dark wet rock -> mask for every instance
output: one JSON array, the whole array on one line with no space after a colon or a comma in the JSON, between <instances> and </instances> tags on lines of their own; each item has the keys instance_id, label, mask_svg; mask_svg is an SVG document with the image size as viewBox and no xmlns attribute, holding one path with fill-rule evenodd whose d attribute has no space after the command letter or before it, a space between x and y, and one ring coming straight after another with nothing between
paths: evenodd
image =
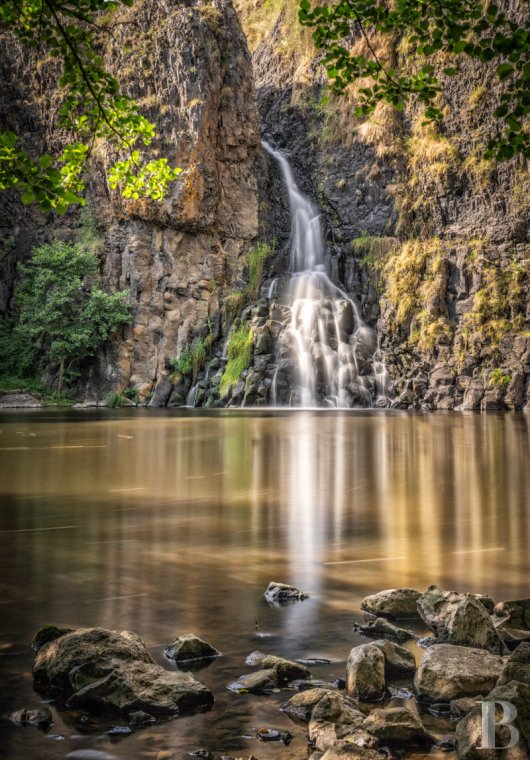
<instances>
[{"instance_id":1,"label":"dark wet rock","mask_svg":"<svg viewBox=\"0 0 530 760\"><path fill-rule=\"evenodd\" d=\"M425 649L437 643L437 641L435 637L431 636L426 636L418 639L417 642L418 646Z\"/></svg>"},{"instance_id":2,"label":"dark wet rock","mask_svg":"<svg viewBox=\"0 0 530 760\"><path fill-rule=\"evenodd\" d=\"M384 697L385 687L385 658L381 650L373 644L365 644L351 649L346 668L346 678L348 694L362 701L376 701Z\"/></svg>"},{"instance_id":3,"label":"dark wet rock","mask_svg":"<svg viewBox=\"0 0 530 760\"><path fill-rule=\"evenodd\" d=\"M142 710L138 710L130 714L129 719L130 726L134 728L139 728L154 722L155 718Z\"/></svg>"},{"instance_id":4,"label":"dark wet rock","mask_svg":"<svg viewBox=\"0 0 530 760\"><path fill-rule=\"evenodd\" d=\"M327 695L334 694L331 690L320 688L312 688L301 692L292 696L288 701L282 704L280 709L293 720L304 722L308 722L311 718L313 710L320 700Z\"/></svg>"},{"instance_id":5,"label":"dark wet rock","mask_svg":"<svg viewBox=\"0 0 530 760\"><path fill-rule=\"evenodd\" d=\"M497 687L487 695L486 701L502 700L513 704L517 711L517 716L511 725L519 731L519 739L516 745L510 749L495 749L485 750L481 749L482 743L482 704L477 704L458 724L456 730L456 747L459 760L481 760L486 757L490 760L527 760L530 756L530 684L524 684L513 680L511 683ZM510 740L510 734L508 726L498 726L495 731L496 739L496 746L502 747L507 745ZM500 708L496 719L500 718L501 712Z\"/></svg>"},{"instance_id":6,"label":"dark wet rock","mask_svg":"<svg viewBox=\"0 0 530 760\"><path fill-rule=\"evenodd\" d=\"M459 594L453 591L443 591L436 586L432 586L418 600L418 608L422 618L436 636L438 643L449 643L457 645L486 649L491 652L500 653L502 649L502 644L488 612L481 599L486 599L489 606L492 601L488 598L478 597L472 594Z\"/></svg>"},{"instance_id":7,"label":"dark wet rock","mask_svg":"<svg viewBox=\"0 0 530 760\"><path fill-rule=\"evenodd\" d=\"M325 658L297 658L297 662L307 666L315 666L331 664L332 660Z\"/></svg>"},{"instance_id":8,"label":"dark wet rock","mask_svg":"<svg viewBox=\"0 0 530 760\"><path fill-rule=\"evenodd\" d=\"M278 604L283 604L296 601L302 601L310 597L309 595L290 585L276 582L270 582L267 589L264 594L265 598L269 603Z\"/></svg>"},{"instance_id":9,"label":"dark wet rock","mask_svg":"<svg viewBox=\"0 0 530 760\"><path fill-rule=\"evenodd\" d=\"M9 715L9 719L15 723L24 726L33 726L45 730L47 729L52 725L53 721L51 710L46 707L41 708L31 709L24 708L14 712Z\"/></svg>"},{"instance_id":10,"label":"dark wet rock","mask_svg":"<svg viewBox=\"0 0 530 760\"><path fill-rule=\"evenodd\" d=\"M414 698L414 693L409 689L403 687L399 687L391 685L387 687L389 693L392 698L403 699L410 699Z\"/></svg>"},{"instance_id":11,"label":"dark wet rock","mask_svg":"<svg viewBox=\"0 0 530 760\"><path fill-rule=\"evenodd\" d=\"M329 682L322 679L316 679L312 678L310 679L296 679L288 683L289 688L295 689L299 691L305 691L310 689L319 688L335 691L336 689L345 689L345 683L344 679L337 679L333 682Z\"/></svg>"},{"instance_id":12,"label":"dark wet rock","mask_svg":"<svg viewBox=\"0 0 530 760\"><path fill-rule=\"evenodd\" d=\"M179 671L169 671L156 664L137 661L114 660L91 661L72 669L70 679L74 692L68 701L67 706L75 709L85 709L99 714L108 711L127 715L139 711L155 716L189 714L209 708L213 703L213 696L210 690L190 674Z\"/></svg>"},{"instance_id":13,"label":"dark wet rock","mask_svg":"<svg viewBox=\"0 0 530 760\"><path fill-rule=\"evenodd\" d=\"M365 624L354 623L354 629L364 635L377 638L382 637L391 639L396 641L401 642L416 638L415 634L410 631L404 629L396 626L384 618L377 618Z\"/></svg>"},{"instance_id":14,"label":"dark wet rock","mask_svg":"<svg viewBox=\"0 0 530 760\"><path fill-rule=\"evenodd\" d=\"M189 753L189 756L192 757L200 758L203 760L214 760L214 756L212 752L204 748L200 748Z\"/></svg>"},{"instance_id":15,"label":"dark wet rock","mask_svg":"<svg viewBox=\"0 0 530 760\"><path fill-rule=\"evenodd\" d=\"M450 701L450 709L451 715L455 718L459 719L463 717L473 710L477 704L477 700L471 697L465 697Z\"/></svg>"},{"instance_id":16,"label":"dark wet rock","mask_svg":"<svg viewBox=\"0 0 530 760\"><path fill-rule=\"evenodd\" d=\"M38 408L42 407L42 402L31 394L18 391L19 392L14 392L0 393L0 409L15 408Z\"/></svg>"},{"instance_id":17,"label":"dark wet rock","mask_svg":"<svg viewBox=\"0 0 530 760\"><path fill-rule=\"evenodd\" d=\"M165 649L165 655L168 659L178 663L192 660L211 659L216 657L220 654L218 650L192 633L186 633L178 636L172 644Z\"/></svg>"},{"instance_id":18,"label":"dark wet rock","mask_svg":"<svg viewBox=\"0 0 530 760\"><path fill-rule=\"evenodd\" d=\"M309 678L311 674L307 667L297 662L273 655L266 655L260 664L263 669L274 669L279 683L285 683L294 679Z\"/></svg>"},{"instance_id":19,"label":"dark wet rock","mask_svg":"<svg viewBox=\"0 0 530 760\"><path fill-rule=\"evenodd\" d=\"M506 661L498 682L498 686L507 684L511 681L517 681L523 683L530 684L530 642L522 642L512 653Z\"/></svg>"},{"instance_id":20,"label":"dark wet rock","mask_svg":"<svg viewBox=\"0 0 530 760\"><path fill-rule=\"evenodd\" d=\"M419 701L430 702L448 702L462 697L484 695L492 689L501 673L504 663L502 658L480 649L444 644L436 644L426 650L416 672L414 683L415 692Z\"/></svg>"},{"instance_id":21,"label":"dark wet rock","mask_svg":"<svg viewBox=\"0 0 530 760\"><path fill-rule=\"evenodd\" d=\"M444 752L453 752L455 749L455 740L453 736L445 736L437 740L435 744L436 748Z\"/></svg>"},{"instance_id":22,"label":"dark wet rock","mask_svg":"<svg viewBox=\"0 0 530 760\"><path fill-rule=\"evenodd\" d=\"M36 652L45 644L73 631L73 629L64 627L59 627L51 624L43 626L39 629L32 640L31 645L32 649Z\"/></svg>"},{"instance_id":23,"label":"dark wet rock","mask_svg":"<svg viewBox=\"0 0 530 760\"><path fill-rule=\"evenodd\" d=\"M356 707L356 703L337 694L328 694L321 699L314 708L308 728L309 741L320 751L325 751L361 727L365 717Z\"/></svg>"},{"instance_id":24,"label":"dark wet rock","mask_svg":"<svg viewBox=\"0 0 530 760\"><path fill-rule=\"evenodd\" d=\"M125 726L119 725L121 726L116 726L110 729L107 733L110 737L117 736L122 736L131 734L133 730L130 726Z\"/></svg>"},{"instance_id":25,"label":"dark wet rock","mask_svg":"<svg viewBox=\"0 0 530 760\"><path fill-rule=\"evenodd\" d=\"M33 670L34 685L38 688L56 693L66 699L73 691L69 673L72 669L95 660L112 658L126 662L133 661L152 664L154 662L141 639L137 634L127 631L120 632L97 628L79 629L56 638L41 646L36 655Z\"/></svg>"},{"instance_id":26,"label":"dark wet rock","mask_svg":"<svg viewBox=\"0 0 530 760\"><path fill-rule=\"evenodd\" d=\"M450 704L441 702L442 703L434 703L428 706L427 711L430 714L436 717L449 717L451 714Z\"/></svg>"},{"instance_id":27,"label":"dark wet rock","mask_svg":"<svg viewBox=\"0 0 530 760\"><path fill-rule=\"evenodd\" d=\"M394 618L411 618L418 617L418 612L416 603L421 593L413 589L407 588L402 588L398 589L388 589L367 597L362 600L361 605L361 609L377 616L386 616Z\"/></svg>"},{"instance_id":28,"label":"dark wet rock","mask_svg":"<svg viewBox=\"0 0 530 760\"><path fill-rule=\"evenodd\" d=\"M260 728L256 733L256 737L261 741L265 742L276 741L283 741L284 744L289 744L293 736L288 732L281 732L275 729L267 728Z\"/></svg>"},{"instance_id":29,"label":"dark wet rock","mask_svg":"<svg viewBox=\"0 0 530 760\"><path fill-rule=\"evenodd\" d=\"M414 656L411 652L404 648L393 642L382 639L373 642L373 646L378 647L383 654L385 659L385 676L413 676L416 669L416 664Z\"/></svg>"},{"instance_id":30,"label":"dark wet rock","mask_svg":"<svg viewBox=\"0 0 530 760\"><path fill-rule=\"evenodd\" d=\"M277 684L277 675L275 669L264 669L240 677L234 682L228 685L228 689L242 693L248 692L255 693L259 693L276 688Z\"/></svg>"},{"instance_id":31,"label":"dark wet rock","mask_svg":"<svg viewBox=\"0 0 530 760\"><path fill-rule=\"evenodd\" d=\"M394 707L390 708L373 710L363 723L363 728L377 738L380 742L392 745L396 744L417 745L433 744L435 740L433 736L427 732L418 716L410 710L404 707Z\"/></svg>"},{"instance_id":32,"label":"dark wet rock","mask_svg":"<svg viewBox=\"0 0 530 760\"><path fill-rule=\"evenodd\" d=\"M520 599L522 600L506 601L502 602L496 605L494 611L495 612L494 623L497 632L507 646L511 648L517 645L519 642L530 641L530 599Z\"/></svg>"}]
</instances>

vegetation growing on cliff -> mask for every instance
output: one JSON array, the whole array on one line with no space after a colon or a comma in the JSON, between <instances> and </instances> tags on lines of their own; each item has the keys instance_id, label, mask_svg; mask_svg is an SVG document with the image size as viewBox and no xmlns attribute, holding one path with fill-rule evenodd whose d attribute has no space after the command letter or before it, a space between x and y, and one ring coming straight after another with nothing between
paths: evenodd
<instances>
[{"instance_id":1,"label":"vegetation growing on cliff","mask_svg":"<svg viewBox=\"0 0 530 760\"><path fill-rule=\"evenodd\" d=\"M251 328L247 323L243 323L238 326L234 326L231 331L228 339L226 351L228 359L224 372L221 379L220 391L221 397L225 397L228 393L238 382L242 373L250 366L252 355L254 336Z\"/></svg>"},{"instance_id":2,"label":"vegetation growing on cliff","mask_svg":"<svg viewBox=\"0 0 530 760\"><path fill-rule=\"evenodd\" d=\"M479 0L451 0L442 4L433 0L399 0L392 4L380 3L375 0L338 0L328 5L311 6L311 0L300 0L299 19L302 25L314 28L313 38L317 47L324 53L323 61L334 92L342 94L351 82L362 80L356 114L360 116L372 113L380 101L389 103L401 112L407 100L414 98L425 107L425 122L441 120L443 112L438 100L442 82L428 59L443 52L449 57L442 73L448 78L458 74L458 55L495 64L498 80L504 85L494 114L501 122L493 122L486 156L504 160L518 154L530 158L530 134L527 117L530 112L530 18L514 19L493 3L484 4ZM418 66L401 68L394 62L380 59L370 41L373 32L383 35L400 35L407 43L409 60L414 58ZM368 54L353 54L351 48L352 40L363 36L368 48Z\"/></svg>"},{"instance_id":3,"label":"vegetation growing on cliff","mask_svg":"<svg viewBox=\"0 0 530 760\"><path fill-rule=\"evenodd\" d=\"M110 168L108 180L112 188L120 188L124 197L136 199L142 197L160 200L167 192L169 183L175 179L181 170L170 167L167 159L162 157L146 161L140 153L141 146L149 146L155 136L155 126L142 115L136 102L122 93L117 79L110 74L96 48L98 35L113 35L109 22L119 5L130 6L134 0L21 0L0 3L0 19L2 27L14 35L27 51L37 46L59 65L61 73L58 83L64 94L56 127L70 135L70 142L55 156L48 154L35 156L23 137L11 131L0 133L0 190L13 189L18 192L24 204L37 203L42 211L54 210L62 214L72 204L84 204L82 196L85 185L83 172L96 140L103 138L118 150L121 158Z\"/></svg>"},{"instance_id":4,"label":"vegetation growing on cliff","mask_svg":"<svg viewBox=\"0 0 530 760\"><path fill-rule=\"evenodd\" d=\"M29 263L18 265L21 278L14 292L14 310L5 339L1 373L19 374L23 376L32 370L47 370L56 375L57 389L60 394L64 383L79 361L94 355L98 348L121 326L128 324L131 320L129 307L125 300L126 293L107 294L97 285L99 262L96 256L78 246L59 242L35 248Z\"/></svg>"}]
</instances>

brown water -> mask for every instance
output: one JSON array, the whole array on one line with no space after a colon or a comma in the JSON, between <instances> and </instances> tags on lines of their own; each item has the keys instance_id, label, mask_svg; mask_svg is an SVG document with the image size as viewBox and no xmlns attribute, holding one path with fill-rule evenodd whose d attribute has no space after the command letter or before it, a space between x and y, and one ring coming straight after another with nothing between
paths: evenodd
<instances>
[{"instance_id":1,"label":"brown water","mask_svg":"<svg viewBox=\"0 0 530 760\"><path fill-rule=\"evenodd\" d=\"M163 648L180 632L193 631L219 648L224 655L197 675L215 694L216 704L210 713L168 722L115 741L99 729L85 734L70 716L53 706L55 724L49 735L0 720L0 755L21 760L64 758L73 750L90 749L127 759L154 758L166 750L179 759L201 746L247 758L252 751L262 760L308 757L304 727L294 725L277 709L289 692L262 697L230 693L224 686L248 670L243 659L255 648L292 657L323 656L334 660L332 665L312 669L316 678L342 677L349 649L364 640L351 630L364 594L404 584L422 589L434 582L453 588L491 594L498 600L528 595L530 499L530 415L411 414L367 412L167 412L123 410L113 412L63 412L5 413L0 416L1 569L0 584L0 714L40 703L31 686L32 653L27 643L41 623L131 629L141 634L158 662L163 662ZM308 601L281 609L268 606L261 595L270 579L293 583L312 594ZM275 743L263 745L251 736L260 725L291 730L295 737L289 749Z\"/></svg>"}]
</instances>

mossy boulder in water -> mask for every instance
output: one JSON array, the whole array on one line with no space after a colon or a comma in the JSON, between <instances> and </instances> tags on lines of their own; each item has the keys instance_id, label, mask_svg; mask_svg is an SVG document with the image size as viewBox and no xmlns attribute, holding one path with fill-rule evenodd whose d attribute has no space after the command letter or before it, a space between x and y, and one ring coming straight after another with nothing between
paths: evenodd
<instances>
[{"instance_id":1,"label":"mossy boulder in water","mask_svg":"<svg viewBox=\"0 0 530 760\"><path fill-rule=\"evenodd\" d=\"M284 604L296 601L302 601L308 598L308 594L290 585L276 582L270 582L267 589L264 594L265 598L269 603L278 604Z\"/></svg>"},{"instance_id":2,"label":"mossy boulder in water","mask_svg":"<svg viewBox=\"0 0 530 760\"><path fill-rule=\"evenodd\" d=\"M31 643L32 649L36 652L45 644L73 631L73 629L64 627L59 627L50 623L40 628L35 635Z\"/></svg>"},{"instance_id":3,"label":"mossy boulder in water","mask_svg":"<svg viewBox=\"0 0 530 760\"><path fill-rule=\"evenodd\" d=\"M167 658L177 663L195 660L210 659L219 656L220 652L211 645L198 637L192 633L179 635L174 642L164 650Z\"/></svg>"},{"instance_id":4,"label":"mossy boulder in water","mask_svg":"<svg viewBox=\"0 0 530 760\"><path fill-rule=\"evenodd\" d=\"M372 644L365 644L352 649L349 656L346 669L347 690L349 695L362 701L376 701L381 699L385 692L385 657L379 648Z\"/></svg>"},{"instance_id":5,"label":"mossy boulder in water","mask_svg":"<svg viewBox=\"0 0 530 760\"><path fill-rule=\"evenodd\" d=\"M418 617L417 600L421 595L421 593L411 588L400 588L398 589L387 589L364 598L361 603L361 609L377 616L396 618L411 618Z\"/></svg>"}]
</instances>

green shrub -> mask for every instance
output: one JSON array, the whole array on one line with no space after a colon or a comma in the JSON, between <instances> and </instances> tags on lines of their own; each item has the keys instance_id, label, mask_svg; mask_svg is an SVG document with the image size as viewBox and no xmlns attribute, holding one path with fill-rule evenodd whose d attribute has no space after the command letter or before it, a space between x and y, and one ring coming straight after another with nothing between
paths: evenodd
<instances>
[{"instance_id":1,"label":"green shrub","mask_svg":"<svg viewBox=\"0 0 530 760\"><path fill-rule=\"evenodd\" d=\"M124 395L114 391L108 393L106 397L106 401L107 407L112 408L120 408L124 406L125 397Z\"/></svg>"},{"instance_id":2,"label":"green shrub","mask_svg":"<svg viewBox=\"0 0 530 760\"><path fill-rule=\"evenodd\" d=\"M510 375L506 373L500 368L494 368L489 372L488 383L489 387L496 387L505 390L509 384L511 379Z\"/></svg>"},{"instance_id":3,"label":"green shrub","mask_svg":"<svg viewBox=\"0 0 530 760\"><path fill-rule=\"evenodd\" d=\"M236 328L232 328L228 339L227 348L227 354L228 360L223 374L221 380L220 391L221 397L225 397L231 388L235 386L238 382L242 372L246 370L250 365L252 355L253 341L253 334L252 330L248 324L245 323Z\"/></svg>"}]
</instances>

